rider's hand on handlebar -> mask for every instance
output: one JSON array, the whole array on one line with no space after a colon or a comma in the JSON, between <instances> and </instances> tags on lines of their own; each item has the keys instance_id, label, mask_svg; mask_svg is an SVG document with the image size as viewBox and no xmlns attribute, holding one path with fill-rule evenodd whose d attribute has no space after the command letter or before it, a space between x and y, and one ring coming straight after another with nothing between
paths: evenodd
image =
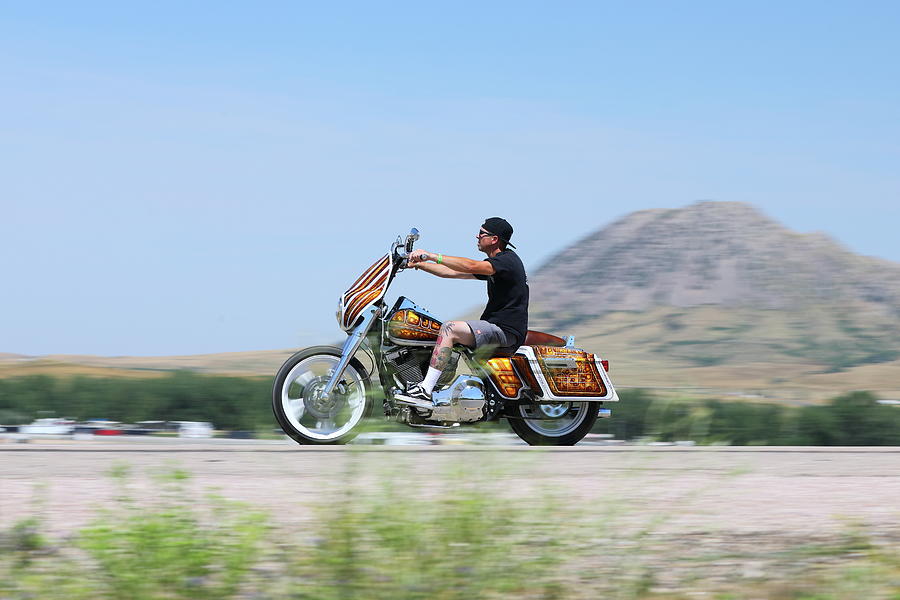
<instances>
[{"instance_id":1,"label":"rider's hand on handlebar","mask_svg":"<svg viewBox=\"0 0 900 600\"><path fill-rule=\"evenodd\" d=\"M417 249L410 253L408 259L408 263L411 265L429 260L431 257L429 253L421 249Z\"/></svg>"}]
</instances>

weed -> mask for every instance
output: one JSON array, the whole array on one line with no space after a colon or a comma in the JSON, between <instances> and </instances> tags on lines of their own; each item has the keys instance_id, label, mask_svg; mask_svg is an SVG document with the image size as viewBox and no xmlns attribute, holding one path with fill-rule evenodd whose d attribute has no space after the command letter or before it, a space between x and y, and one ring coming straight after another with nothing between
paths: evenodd
<instances>
[{"instance_id":1,"label":"weed","mask_svg":"<svg viewBox=\"0 0 900 600\"><path fill-rule=\"evenodd\" d=\"M398 472L382 477L380 487L371 495L354 485L356 467L352 461L344 474L342 492L319 511L312 532L314 542L301 553L296 569L303 582L297 597L326 600L347 598L392 599L434 599L445 600L502 597L507 594L541 595L547 598L555 597L558 584L549 576L561 562L554 522L542 518L541 503L537 500L529 511L506 500L488 471L470 467L464 472L458 468L449 476L450 485L430 498L423 487L412 483Z\"/></svg>"},{"instance_id":2,"label":"weed","mask_svg":"<svg viewBox=\"0 0 900 600\"><path fill-rule=\"evenodd\" d=\"M87 598L126 598L130 600L173 599L216 600L234 597L260 554L260 547L267 530L263 515L244 506L218 497L207 498L201 503L183 491L187 473L176 469L157 476L161 492L150 502L136 501L127 488L130 469L122 464L111 470L109 476L122 486L122 492L92 524L79 532L68 552L29 561L5 562L4 569L6 584L1 588L12 598L64 598L68 600ZM21 555L43 547L45 543L39 533L41 522L30 518L12 529L13 549Z\"/></svg>"}]
</instances>

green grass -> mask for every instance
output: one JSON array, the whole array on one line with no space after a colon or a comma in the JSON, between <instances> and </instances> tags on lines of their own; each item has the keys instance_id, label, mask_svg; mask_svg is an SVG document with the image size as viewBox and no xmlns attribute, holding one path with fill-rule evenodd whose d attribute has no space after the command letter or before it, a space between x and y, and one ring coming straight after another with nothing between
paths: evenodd
<instances>
[{"instance_id":1,"label":"green grass","mask_svg":"<svg viewBox=\"0 0 900 600\"><path fill-rule=\"evenodd\" d=\"M449 477L450 486L431 498L398 471L385 474L379 487L370 494L352 483L357 480L356 465L351 461L343 478L342 493L318 510L316 523L312 528L313 543L303 553L296 567L305 584L296 597L325 600L345 598L394 599L441 599L502 598L511 594L552 598L558 585L553 575L563 562L561 542L555 535L556 523L543 517L553 513L537 498L529 511L522 511L518 503L504 500L501 488L490 483L501 479L475 465L456 469Z\"/></svg>"},{"instance_id":2,"label":"green grass","mask_svg":"<svg viewBox=\"0 0 900 600\"><path fill-rule=\"evenodd\" d=\"M265 517L259 512L218 497L206 497L202 503L185 493L186 472L174 468L155 475L156 493L151 499L136 499L129 486L130 468L120 464L108 474L120 487L116 503L101 510L96 520L72 538L52 543L39 534L40 522L33 517L15 524L0 556L0 598L58 598L67 600L127 598L131 600L180 599L214 600L234 598L247 578L251 566L258 561L262 540L267 534Z\"/></svg>"}]
</instances>

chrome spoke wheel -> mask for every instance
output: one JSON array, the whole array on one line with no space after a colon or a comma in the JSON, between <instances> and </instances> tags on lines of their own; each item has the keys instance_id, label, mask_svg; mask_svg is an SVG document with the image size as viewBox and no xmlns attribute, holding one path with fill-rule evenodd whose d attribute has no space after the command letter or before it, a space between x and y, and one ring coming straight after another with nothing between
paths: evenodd
<instances>
[{"instance_id":1,"label":"chrome spoke wheel","mask_svg":"<svg viewBox=\"0 0 900 600\"><path fill-rule=\"evenodd\" d=\"M340 359L332 354L315 354L302 359L290 369L280 386L280 407L289 427L293 428L301 437L320 442L333 442L348 434L363 418L366 408L366 387L363 375L352 364L348 365L334 391L329 396L323 393Z\"/></svg>"}]
</instances>

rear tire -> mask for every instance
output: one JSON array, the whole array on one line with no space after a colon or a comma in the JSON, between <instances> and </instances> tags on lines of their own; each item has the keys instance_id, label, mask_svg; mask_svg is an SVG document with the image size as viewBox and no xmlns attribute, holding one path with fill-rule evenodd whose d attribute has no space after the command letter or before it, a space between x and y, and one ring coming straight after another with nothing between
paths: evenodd
<instances>
[{"instance_id":1,"label":"rear tire","mask_svg":"<svg viewBox=\"0 0 900 600\"><path fill-rule=\"evenodd\" d=\"M312 445L345 444L355 437L360 423L371 414L372 404L370 397L371 384L364 368L357 359L351 359L344 372L340 384L330 396L324 399L316 393L325 386L330 376L330 370L335 368L341 357L341 349L330 346L317 346L302 350L289 358L278 371L273 386L273 410L276 420L286 434L299 444Z\"/></svg>"},{"instance_id":2,"label":"rear tire","mask_svg":"<svg viewBox=\"0 0 900 600\"><path fill-rule=\"evenodd\" d=\"M517 418L508 419L511 429L525 442L533 446L571 446L576 444L588 434L596 422L600 404L596 402L570 402L553 404L523 404L513 409ZM530 416L555 417L547 419L527 418Z\"/></svg>"}]
</instances>

